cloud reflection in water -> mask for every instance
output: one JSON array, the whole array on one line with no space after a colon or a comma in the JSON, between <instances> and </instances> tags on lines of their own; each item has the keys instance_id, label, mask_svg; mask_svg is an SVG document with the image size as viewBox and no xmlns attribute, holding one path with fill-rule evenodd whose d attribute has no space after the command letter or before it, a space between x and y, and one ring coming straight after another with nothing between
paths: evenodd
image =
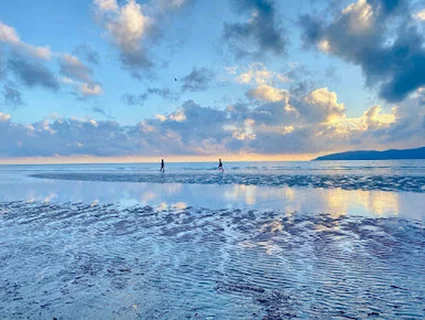
<instances>
[{"instance_id":1,"label":"cloud reflection in water","mask_svg":"<svg viewBox=\"0 0 425 320\"><path fill-rule=\"evenodd\" d=\"M219 185L163 184L135 183L119 182L114 183L32 179L25 182L16 182L0 183L0 201L10 201L23 200L31 202L77 202L90 203L97 202L101 204L118 202L122 205L149 205L153 207L164 208L170 207L181 209L186 206L202 207L211 209L234 208L248 208L266 210L278 210L290 214L294 212L307 213L328 213L335 217L343 215L400 216L405 217L422 218L425 214L425 197L421 193L377 191L307 188L272 187L237 185Z\"/></svg>"}]
</instances>

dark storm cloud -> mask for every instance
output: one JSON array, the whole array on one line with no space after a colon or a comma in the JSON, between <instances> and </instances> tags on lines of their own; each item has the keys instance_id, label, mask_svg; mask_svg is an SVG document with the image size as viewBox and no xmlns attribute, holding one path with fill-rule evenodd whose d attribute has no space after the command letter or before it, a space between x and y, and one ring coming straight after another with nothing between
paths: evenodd
<instances>
[{"instance_id":1,"label":"dark storm cloud","mask_svg":"<svg viewBox=\"0 0 425 320\"><path fill-rule=\"evenodd\" d=\"M332 23L328 24L319 18L309 15L305 15L300 18L300 25L302 26L304 43L306 47L317 47L322 41L327 41L329 48L329 53L361 67L366 80L366 84L370 87L377 87L381 97L390 102L398 102L404 100L411 93L425 84L425 39L423 33L419 31L410 11L406 1L398 0L370 0L362 5L359 1L356 7L334 19ZM370 15L368 4L370 5L373 14ZM366 16L368 20L364 22Z\"/></svg>"},{"instance_id":2,"label":"dark storm cloud","mask_svg":"<svg viewBox=\"0 0 425 320\"><path fill-rule=\"evenodd\" d=\"M249 18L249 22L237 23L225 23L223 37L230 49L234 51L237 57L242 57L246 56L259 57L266 53L272 53L276 55L284 54L286 50L287 42L284 29L281 27L276 15L274 4L273 0L231 0L235 10L238 14L243 14L244 17Z\"/></svg>"},{"instance_id":3,"label":"dark storm cloud","mask_svg":"<svg viewBox=\"0 0 425 320\"><path fill-rule=\"evenodd\" d=\"M45 65L40 62L33 60L29 58L25 59L19 55L16 54L9 57L7 64L8 69L14 73L22 82L25 85L29 87L39 86L54 90L59 90L59 82L55 76Z\"/></svg>"}]
</instances>

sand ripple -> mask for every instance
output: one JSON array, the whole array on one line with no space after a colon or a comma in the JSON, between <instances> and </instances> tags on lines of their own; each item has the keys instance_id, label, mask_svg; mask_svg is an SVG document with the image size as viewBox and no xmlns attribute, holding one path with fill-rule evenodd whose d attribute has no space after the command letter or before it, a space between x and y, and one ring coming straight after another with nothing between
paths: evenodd
<instances>
[{"instance_id":1,"label":"sand ripple","mask_svg":"<svg viewBox=\"0 0 425 320\"><path fill-rule=\"evenodd\" d=\"M231 173L222 174L212 173L211 174L181 173L154 174L148 173L92 173L88 172L68 173L57 173L43 173L31 175L31 177L49 179L91 181L124 182L161 183L215 184L234 184L279 187L279 186L325 188L327 189L336 188L340 188L346 190L372 190L395 191L404 191L425 193L425 176L405 176L373 175L369 176L343 175L298 175Z\"/></svg>"},{"instance_id":2,"label":"sand ripple","mask_svg":"<svg viewBox=\"0 0 425 320\"><path fill-rule=\"evenodd\" d=\"M51 204L43 203L9 202L0 204L0 316L6 319L50 319L54 317L61 319L308 319L400 319L424 319L425 312L425 227L419 222L397 219L370 218L335 216L325 214L301 215L294 213L249 211L224 209L215 211L197 208L158 211L151 207L138 206L123 208L113 205L89 205L82 203Z\"/></svg>"}]
</instances>

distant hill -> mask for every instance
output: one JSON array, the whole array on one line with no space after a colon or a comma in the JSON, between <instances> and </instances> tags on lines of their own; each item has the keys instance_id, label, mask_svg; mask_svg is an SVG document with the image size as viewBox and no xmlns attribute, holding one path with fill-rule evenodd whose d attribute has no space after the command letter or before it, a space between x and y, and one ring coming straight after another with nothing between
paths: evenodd
<instances>
[{"instance_id":1,"label":"distant hill","mask_svg":"<svg viewBox=\"0 0 425 320\"><path fill-rule=\"evenodd\" d=\"M388 160L411 159L425 159L425 147L420 147L422 148L399 150L395 150L377 151L372 150L368 151L352 151L332 154L319 157L313 160L319 161L326 160Z\"/></svg>"}]
</instances>

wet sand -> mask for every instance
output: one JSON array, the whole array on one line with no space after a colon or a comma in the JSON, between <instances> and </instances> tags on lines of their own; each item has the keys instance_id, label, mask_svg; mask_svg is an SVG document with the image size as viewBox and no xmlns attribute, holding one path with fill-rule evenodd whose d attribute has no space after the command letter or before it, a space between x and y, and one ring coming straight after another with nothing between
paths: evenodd
<instances>
[{"instance_id":1,"label":"wet sand","mask_svg":"<svg viewBox=\"0 0 425 320\"><path fill-rule=\"evenodd\" d=\"M217 183L215 174L209 174L211 180L198 183L205 174L168 174L142 183L150 174L137 174L129 181L129 175L115 172L83 174L78 172L44 172L44 178L31 177L35 172L3 170L0 175L0 316L6 319L192 319L423 319L425 315L425 198L422 191L421 176L395 177L390 184L381 176L348 177L348 187L340 189L341 175L311 175L294 186L288 185L287 175L268 174L266 178L252 174L226 173L225 183ZM321 183L303 185L309 178ZM256 179L261 183L251 184Z\"/></svg>"},{"instance_id":2,"label":"wet sand","mask_svg":"<svg viewBox=\"0 0 425 320\"><path fill-rule=\"evenodd\" d=\"M62 319L88 318L95 319L235 319L348 318L352 319L379 318L393 319L397 318L422 319L425 315L425 230L422 223L395 218L377 218L338 216L323 214L304 215L292 212L285 213L227 209L213 210L187 208L156 210L151 207L132 206L125 209L112 205L65 204L10 202L0 204L0 252L2 280L0 284L0 312L6 319L43 319L55 317Z\"/></svg>"}]
</instances>

